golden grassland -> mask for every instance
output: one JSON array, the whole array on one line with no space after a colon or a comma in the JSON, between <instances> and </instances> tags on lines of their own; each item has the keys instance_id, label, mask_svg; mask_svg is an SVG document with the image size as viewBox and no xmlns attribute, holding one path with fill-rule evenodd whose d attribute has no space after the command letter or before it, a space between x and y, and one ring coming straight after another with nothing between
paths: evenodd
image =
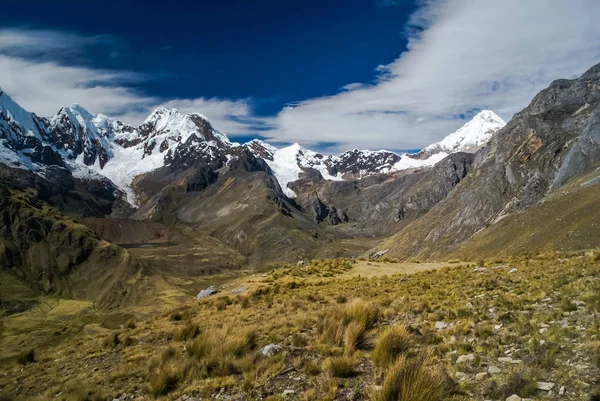
<instances>
[{"instance_id":1,"label":"golden grassland","mask_svg":"<svg viewBox=\"0 0 600 401\"><path fill-rule=\"evenodd\" d=\"M263 274L248 275L221 287L221 293L202 300L191 300L169 312L142 319L130 313L102 315L88 302L46 298L29 311L4 317L0 326L0 399L33 400L80 400L111 399L125 393L138 399L177 399L182 396L214 397L222 399L258 399L345 400L418 401L504 399L512 394L534 399L557 399L561 386L566 391L559 399L587 400L600 389L600 254L592 252L553 253L467 263L404 263L348 259L313 261L303 266L285 266ZM535 389L538 381L555 383L554 395ZM269 344L275 344L272 356L264 356L260 349ZM247 287L245 292L231 293L237 287Z\"/></svg>"}]
</instances>

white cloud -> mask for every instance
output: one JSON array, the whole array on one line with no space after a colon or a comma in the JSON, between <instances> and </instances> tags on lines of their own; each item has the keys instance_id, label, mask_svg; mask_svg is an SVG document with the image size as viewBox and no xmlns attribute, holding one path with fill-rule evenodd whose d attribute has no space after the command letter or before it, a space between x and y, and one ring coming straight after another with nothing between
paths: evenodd
<instances>
[{"instance_id":1,"label":"white cloud","mask_svg":"<svg viewBox=\"0 0 600 401\"><path fill-rule=\"evenodd\" d=\"M130 83L150 78L132 72L94 69L87 67L61 65L58 59L51 59L52 54L72 54L99 43L106 46L117 39L108 36L88 37L49 31L40 32L21 29L0 30L0 86L25 107L41 115L52 115L62 106L76 102L93 111L121 117L127 123L140 123L155 106L175 107L185 112L200 112L210 118L216 128L229 135L256 133L255 127L272 129L260 132L275 142L295 142L314 147L324 143L336 143L336 152L355 147L361 148L414 149L436 142L464 123L454 116L477 109L492 109L506 120L529 103L533 96L556 78L574 78L600 60L600 2L596 0L502 0L421 0L421 6L405 28L409 39L408 49L390 64L377 67L374 71L375 84L347 83L336 95L300 101L282 109L274 118L266 119L253 117L250 99L233 100L206 98L165 100L143 94L131 89Z\"/></svg>"},{"instance_id":2,"label":"white cloud","mask_svg":"<svg viewBox=\"0 0 600 401\"><path fill-rule=\"evenodd\" d=\"M66 66L55 60L48 60L53 55L78 54L83 48L100 43L104 45L111 43L112 38L108 36L84 37L73 34L49 31L31 31L20 29L2 29L0 33L0 87L25 109L32 111L41 116L52 116L63 106L78 103L94 113L102 113L119 118L130 124L139 124L159 105L169 108L176 108L183 112L199 112L207 116L216 128L230 135L246 135L255 132L254 127L262 127L266 122L252 116L248 100L231 100L208 98L166 100L153 96L147 96L127 86L150 78L130 71L96 69L83 66Z\"/></svg>"},{"instance_id":3,"label":"white cloud","mask_svg":"<svg viewBox=\"0 0 600 401\"><path fill-rule=\"evenodd\" d=\"M550 2L543 0L453 0L441 1L427 0L413 17L407 31L410 35L408 50L390 64L377 68L378 82L369 86L347 85L338 95L306 100L285 108L277 115L275 129L267 133L272 140L310 145L325 142L338 142L338 151L350 147L407 149L418 148L438 140L459 127L463 122L452 117L479 108L492 109L508 120L554 79L576 77L600 60L600 3L596 0L558 0Z\"/></svg>"}]
</instances>

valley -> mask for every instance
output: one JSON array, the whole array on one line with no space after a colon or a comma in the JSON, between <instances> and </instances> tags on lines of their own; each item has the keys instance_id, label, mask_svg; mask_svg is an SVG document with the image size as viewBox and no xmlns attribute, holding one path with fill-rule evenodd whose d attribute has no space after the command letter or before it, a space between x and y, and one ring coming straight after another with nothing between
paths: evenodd
<instances>
[{"instance_id":1,"label":"valley","mask_svg":"<svg viewBox=\"0 0 600 401\"><path fill-rule=\"evenodd\" d=\"M203 115L158 107L137 127L75 105L61 108L55 116L41 117L27 111L0 89L0 400L267 400L356 400L393 401L490 400L513 401L532 399L596 400L600 393L600 68L599 63L575 79L556 79L507 123L490 110L477 110L468 122L441 140L413 153L354 149L335 155L320 154L296 143L278 148L256 138L245 143L233 142Z\"/></svg>"}]
</instances>

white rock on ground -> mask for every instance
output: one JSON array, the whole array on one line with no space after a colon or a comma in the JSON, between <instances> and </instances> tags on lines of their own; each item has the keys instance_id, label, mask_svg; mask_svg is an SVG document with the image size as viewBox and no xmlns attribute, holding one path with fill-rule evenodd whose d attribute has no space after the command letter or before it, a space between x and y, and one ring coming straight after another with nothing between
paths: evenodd
<instances>
[{"instance_id":1,"label":"white rock on ground","mask_svg":"<svg viewBox=\"0 0 600 401\"><path fill-rule=\"evenodd\" d=\"M480 372L475 375L475 379L479 381L484 379L488 376L488 372Z\"/></svg>"},{"instance_id":2,"label":"white rock on ground","mask_svg":"<svg viewBox=\"0 0 600 401\"><path fill-rule=\"evenodd\" d=\"M537 389L540 390L545 391L549 391L553 389L555 385L555 383L547 382L537 382L536 385Z\"/></svg>"},{"instance_id":3,"label":"white rock on ground","mask_svg":"<svg viewBox=\"0 0 600 401\"><path fill-rule=\"evenodd\" d=\"M282 349L282 346L278 344L268 344L260 350L261 354L268 357L271 357Z\"/></svg>"},{"instance_id":4,"label":"white rock on ground","mask_svg":"<svg viewBox=\"0 0 600 401\"><path fill-rule=\"evenodd\" d=\"M504 401L522 401L522 398L515 394L511 395L510 397L506 398L506 400Z\"/></svg>"},{"instance_id":5,"label":"white rock on ground","mask_svg":"<svg viewBox=\"0 0 600 401\"><path fill-rule=\"evenodd\" d=\"M498 374L502 373L502 370L499 368L495 366L489 366L488 369L488 373L491 375Z\"/></svg>"},{"instance_id":6,"label":"white rock on ground","mask_svg":"<svg viewBox=\"0 0 600 401\"><path fill-rule=\"evenodd\" d=\"M446 323L442 321L438 321L435 323L435 327L437 330L441 330L447 327Z\"/></svg>"},{"instance_id":7,"label":"white rock on ground","mask_svg":"<svg viewBox=\"0 0 600 401\"><path fill-rule=\"evenodd\" d=\"M473 362L475 359L475 358L474 354L469 354L465 355L462 355L457 358L456 362L457 364L469 362Z\"/></svg>"}]
</instances>

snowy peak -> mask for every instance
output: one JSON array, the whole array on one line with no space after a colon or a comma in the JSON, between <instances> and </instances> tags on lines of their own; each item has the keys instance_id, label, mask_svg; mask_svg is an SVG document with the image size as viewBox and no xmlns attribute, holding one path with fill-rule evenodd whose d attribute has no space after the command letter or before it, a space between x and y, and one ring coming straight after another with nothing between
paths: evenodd
<instances>
[{"instance_id":1,"label":"snowy peak","mask_svg":"<svg viewBox=\"0 0 600 401\"><path fill-rule=\"evenodd\" d=\"M160 106L149 116L139 128L141 135L147 138L159 137L162 139L170 138L168 139L178 142L186 142L190 137L194 135L201 141L213 141L230 144L230 142L226 136L214 129L208 119L201 114L197 113L184 114L173 108L169 109Z\"/></svg>"},{"instance_id":2,"label":"snowy peak","mask_svg":"<svg viewBox=\"0 0 600 401\"><path fill-rule=\"evenodd\" d=\"M254 139L243 145L252 153L257 157L259 157L265 160L273 160L273 156L278 149L271 145L258 139Z\"/></svg>"},{"instance_id":3,"label":"snowy peak","mask_svg":"<svg viewBox=\"0 0 600 401\"><path fill-rule=\"evenodd\" d=\"M448 153L452 153L462 151L466 151L483 145L487 143L494 133L506 125L505 121L492 111L488 110L483 110L472 119L455 132L449 135L439 142L424 148L424 151L444 151Z\"/></svg>"},{"instance_id":4,"label":"snowy peak","mask_svg":"<svg viewBox=\"0 0 600 401\"><path fill-rule=\"evenodd\" d=\"M0 138L14 137L15 140L17 135L22 137L29 136L34 136L39 139L41 139L41 135L37 120L32 114L25 110L19 105L7 94L0 89L0 119L4 127L0 133Z\"/></svg>"}]
</instances>

